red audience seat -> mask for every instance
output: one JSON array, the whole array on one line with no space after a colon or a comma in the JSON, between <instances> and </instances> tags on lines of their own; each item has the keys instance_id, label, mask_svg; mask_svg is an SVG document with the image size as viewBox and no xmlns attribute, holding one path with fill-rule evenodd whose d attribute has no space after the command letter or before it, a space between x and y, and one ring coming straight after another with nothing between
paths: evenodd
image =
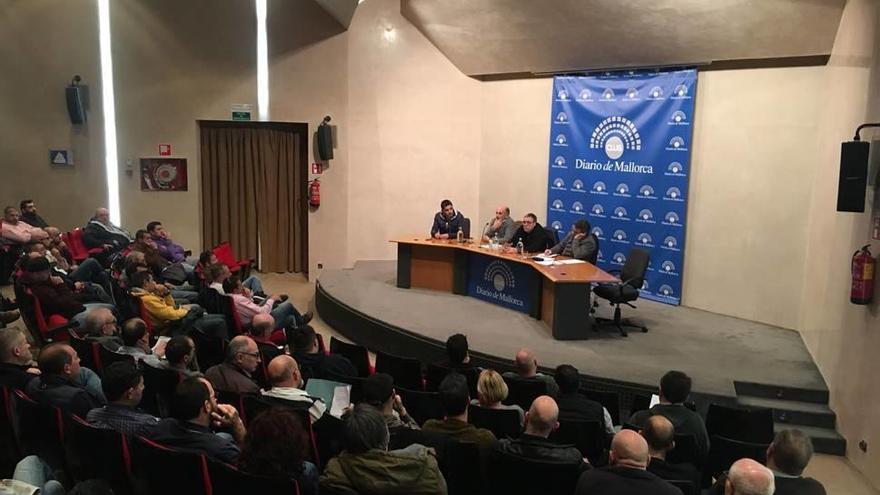
<instances>
[{"instance_id":1,"label":"red audience seat","mask_svg":"<svg viewBox=\"0 0 880 495\"><path fill-rule=\"evenodd\" d=\"M55 331L56 328L63 327L68 324L68 319L61 315L44 315L39 299L35 297L29 288L25 288L16 292L16 298L25 317L25 322L34 325L39 333L39 335L44 342L49 342L55 340L69 340L69 333L65 330Z\"/></svg>"},{"instance_id":2,"label":"red audience seat","mask_svg":"<svg viewBox=\"0 0 880 495\"><path fill-rule=\"evenodd\" d=\"M139 437L132 441L132 467L137 481L143 483L148 493L168 495L212 495L212 485L205 455L186 452L161 445L144 437Z\"/></svg>"},{"instance_id":3,"label":"red audience seat","mask_svg":"<svg viewBox=\"0 0 880 495\"><path fill-rule=\"evenodd\" d=\"M131 461L128 443L124 435L114 430L97 428L76 415L65 416L65 431L66 437L65 448L67 464L72 472L68 473L77 481L100 478L108 481L116 495L126 495L134 492L130 482Z\"/></svg>"},{"instance_id":4,"label":"red audience seat","mask_svg":"<svg viewBox=\"0 0 880 495\"><path fill-rule=\"evenodd\" d=\"M76 263L80 263L92 254L103 253L103 248L87 248L83 241L83 233L81 228L76 228L66 234L62 234L62 239L68 247L73 258Z\"/></svg>"},{"instance_id":5,"label":"red audience seat","mask_svg":"<svg viewBox=\"0 0 880 495\"><path fill-rule=\"evenodd\" d=\"M213 254L217 257L218 261L228 266L230 270L234 273L241 271L240 275L243 280L249 273L253 260L238 259L235 254L230 243L228 242L223 242L212 249Z\"/></svg>"}]
</instances>

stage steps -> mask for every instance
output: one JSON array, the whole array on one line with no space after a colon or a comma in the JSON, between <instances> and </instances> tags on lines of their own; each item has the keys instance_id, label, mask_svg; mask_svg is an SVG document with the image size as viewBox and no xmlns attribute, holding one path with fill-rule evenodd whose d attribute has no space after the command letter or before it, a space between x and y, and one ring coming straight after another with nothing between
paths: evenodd
<instances>
[{"instance_id":1,"label":"stage steps","mask_svg":"<svg viewBox=\"0 0 880 495\"><path fill-rule=\"evenodd\" d=\"M747 407L764 408L773 410L774 428L777 431L787 428L797 428L811 437L816 452L834 455L846 455L846 439L836 431L836 414L828 407L829 395L827 390L785 387L749 382L734 381L734 385L737 393L737 404Z\"/></svg>"}]
</instances>

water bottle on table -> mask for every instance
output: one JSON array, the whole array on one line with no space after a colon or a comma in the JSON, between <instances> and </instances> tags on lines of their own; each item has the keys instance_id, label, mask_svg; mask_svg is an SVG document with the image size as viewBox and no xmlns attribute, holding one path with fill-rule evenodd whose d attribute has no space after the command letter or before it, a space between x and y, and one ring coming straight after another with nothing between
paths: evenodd
<instances>
[{"instance_id":1,"label":"water bottle on table","mask_svg":"<svg viewBox=\"0 0 880 495\"><path fill-rule=\"evenodd\" d=\"M522 240L522 238L519 238L517 243L516 246L516 254L522 256L524 253L524 244Z\"/></svg>"}]
</instances>

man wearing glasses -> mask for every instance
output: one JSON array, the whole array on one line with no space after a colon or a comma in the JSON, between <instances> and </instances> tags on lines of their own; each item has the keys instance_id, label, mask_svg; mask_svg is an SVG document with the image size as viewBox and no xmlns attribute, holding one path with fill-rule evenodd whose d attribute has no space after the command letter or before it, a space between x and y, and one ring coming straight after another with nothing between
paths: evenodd
<instances>
[{"instance_id":1,"label":"man wearing glasses","mask_svg":"<svg viewBox=\"0 0 880 495\"><path fill-rule=\"evenodd\" d=\"M256 342L248 336L240 335L233 338L229 343L227 350L227 357L225 362L210 368L206 371L205 376L217 390L232 392L240 394L259 393L260 387L254 380L252 376L261 362L261 357Z\"/></svg>"},{"instance_id":2,"label":"man wearing glasses","mask_svg":"<svg viewBox=\"0 0 880 495\"><path fill-rule=\"evenodd\" d=\"M513 234L509 240L512 250L521 239L524 245L524 252L531 253L541 253L553 246L553 242L542 225L537 222L537 216L533 213L527 213L522 220L522 226Z\"/></svg>"}]
</instances>

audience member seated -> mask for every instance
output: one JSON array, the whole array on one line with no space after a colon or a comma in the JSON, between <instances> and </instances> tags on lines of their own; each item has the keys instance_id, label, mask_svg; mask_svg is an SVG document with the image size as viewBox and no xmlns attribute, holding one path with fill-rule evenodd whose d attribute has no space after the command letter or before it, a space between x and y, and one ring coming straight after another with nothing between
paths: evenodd
<instances>
[{"instance_id":1,"label":"audience member seated","mask_svg":"<svg viewBox=\"0 0 880 495\"><path fill-rule=\"evenodd\" d=\"M358 404L344 417L342 439L345 450L336 457L330 459L320 480L321 493L348 494L360 493L365 494L396 493L418 495L445 495L447 491L445 479L441 473L433 450L418 444L399 450L388 451L389 433L381 413L368 404Z\"/></svg>"},{"instance_id":2,"label":"audience member seated","mask_svg":"<svg viewBox=\"0 0 880 495\"><path fill-rule=\"evenodd\" d=\"M561 445L548 441L549 435L559 427L558 419L559 409L554 399L548 396L540 396L534 400L526 416L525 423L525 431L516 439L502 439L495 445L493 455L508 455L543 462L550 462L558 464L572 464L586 470L590 467L577 448L569 445Z\"/></svg>"},{"instance_id":3,"label":"audience member seated","mask_svg":"<svg viewBox=\"0 0 880 495\"><path fill-rule=\"evenodd\" d=\"M147 224L146 229L161 255L170 263L181 263L186 261L186 252L182 246L173 242L170 234L159 221L152 221ZM192 271L192 265L186 264L189 270Z\"/></svg>"},{"instance_id":4,"label":"audience member seated","mask_svg":"<svg viewBox=\"0 0 880 495\"><path fill-rule=\"evenodd\" d=\"M105 402L91 393L83 386L79 385L74 381L81 373L79 357L74 349L65 343L53 343L43 348L40 353L38 361L41 374L38 378L31 380L26 387L26 393L36 401L42 404L58 407L63 411L85 417L91 409L101 406Z\"/></svg>"},{"instance_id":5,"label":"audience member seated","mask_svg":"<svg viewBox=\"0 0 880 495\"><path fill-rule=\"evenodd\" d=\"M363 384L362 397L363 402L376 408L382 413L389 431L393 437L394 429L403 428L416 430L420 429L416 421L408 415L400 397L394 389L392 376L385 373L375 373L366 379Z\"/></svg>"},{"instance_id":6,"label":"audience member seated","mask_svg":"<svg viewBox=\"0 0 880 495\"><path fill-rule=\"evenodd\" d=\"M225 339L228 335L225 318L221 315L205 314L203 309L196 305L184 305L178 307L168 287L156 283L149 272L138 272L131 275L130 282L132 296L139 298L155 330L174 334L187 333L192 328L207 335Z\"/></svg>"},{"instance_id":7,"label":"audience member seated","mask_svg":"<svg viewBox=\"0 0 880 495\"><path fill-rule=\"evenodd\" d=\"M700 460L706 457L709 449L709 438L702 418L695 412L683 405L690 395L692 383L691 378L682 371L668 371L661 379L659 392L660 402L648 411L639 411L633 414L629 422L639 427L643 426L647 417L659 414L668 418L672 423L676 433L694 435Z\"/></svg>"},{"instance_id":8,"label":"audience member seated","mask_svg":"<svg viewBox=\"0 0 880 495\"><path fill-rule=\"evenodd\" d=\"M63 267L59 262L64 257L57 257L47 250L44 242L33 242L26 244L25 254L35 253L46 258L49 262L52 273L62 278L68 286L82 291L81 284L92 284L97 287L89 287L87 291L95 292L97 297L94 302L112 303L111 296L112 292L109 276L100 263L95 258L87 258L79 265L68 265L65 260Z\"/></svg>"},{"instance_id":9,"label":"audience member seated","mask_svg":"<svg viewBox=\"0 0 880 495\"><path fill-rule=\"evenodd\" d=\"M204 281L211 288L222 294L226 294L224 286L225 281L233 275L230 269L227 265L218 262L216 257L212 253L209 259L214 262L204 270ZM256 276L252 275L242 281L242 285L249 290L252 295L262 298L268 297L263 291L262 283ZM287 295L280 295L278 300L287 301Z\"/></svg>"},{"instance_id":10,"label":"audience member seated","mask_svg":"<svg viewBox=\"0 0 880 495\"><path fill-rule=\"evenodd\" d=\"M163 271L172 264L162 256L156 244L150 235L146 230L138 230L135 234L134 242L130 246L130 250L140 252L144 254L144 259L147 265L157 279L164 280Z\"/></svg>"},{"instance_id":11,"label":"audience member seated","mask_svg":"<svg viewBox=\"0 0 880 495\"><path fill-rule=\"evenodd\" d=\"M467 337L464 334L458 333L452 335L447 339L446 344L447 359L439 364L442 366L454 370L465 370L475 368L470 359Z\"/></svg>"},{"instance_id":12,"label":"audience member seated","mask_svg":"<svg viewBox=\"0 0 880 495\"><path fill-rule=\"evenodd\" d=\"M218 404L212 385L207 379L199 377L188 377L177 385L171 407L172 417L163 419L148 432L148 437L158 443L177 449L204 454L220 461L236 465L240 454L239 444L244 441L246 429L236 409L229 404ZM227 435L218 435L211 429L212 425L217 428L227 429L231 434L231 438Z\"/></svg>"},{"instance_id":13,"label":"audience member seated","mask_svg":"<svg viewBox=\"0 0 880 495\"><path fill-rule=\"evenodd\" d=\"M320 352L316 331L308 324L297 328L288 330L292 336L289 340L291 347L290 352L297 362L303 374L306 379L314 377L320 378L328 375L357 377L357 370L349 359L344 356L336 354L326 355Z\"/></svg>"},{"instance_id":14,"label":"audience member seated","mask_svg":"<svg viewBox=\"0 0 880 495\"><path fill-rule=\"evenodd\" d=\"M598 247L594 239L590 233L590 225L585 219L580 219L574 223L573 228L564 238L551 248L545 251L544 255L556 254L582 260L589 260L594 258Z\"/></svg>"},{"instance_id":15,"label":"audience member seated","mask_svg":"<svg viewBox=\"0 0 880 495\"><path fill-rule=\"evenodd\" d=\"M76 320L80 325L84 325L87 310L103 308L108 309L115 309L113 305L102 303L90 302L83 304L78 298L78 294L70 290L61 278L51 275L49 264L45 257L35 257L25 260L25 272L18 278L17 283L24 287L29 288L40 303L42 311L45 316L57 314L69 319Z\"/></svg>"},{"instance_id":16,"label":"audience member seated","mask_svg":"<svg viewBox=\"0 0 880 495\"><path fill-rule=\"evenodd\" d=\"M256 343L262 359L268 362L284 352L282 348L280 348L272 342L271 336L275 328L275 321L271 315L267 313L256 314L253 320L251 327L250 335Z\"/></svg>"},{"instance_id":17,"label":"audience member seated","mask_svg":"<svg viewBox=\"0 0 880 495\"><path fill-rule=\"evenodd\" d=\"M579 372L573 365L564 364L557 367L555 372L554 379L558 386L558 392L556 400L560 410L559 416L561 421L597 421L603 424L606 432L611 435L615 434L614 426L609 412L599 403L589 399L579 392L580 381Z\"/></svg>"},{"instance_id":18,"label":"audience member seated","mask_svg":"<svg viewBox=\"0 0 880 495\"><path fill-rule=\"evenodd\" d=\"M165 359L160 362L162 368L176 371L186 376L202 376L197 361L195 351L195 344L191 337L183 335L179 335L171 338L167 343L165 347Z\"/></svg>"},{"instance_id":19,"label":"audience member seated","mask_svg":"<svg viewBox=\"0 0 880 495\"><path fill-rule=\"evenodd\" d=\"M281 302L281 295L273 295L258 304L254 302L252 292L244 286L237 276L231 276L223 282L223 291L233 299L236 311L243 326L250 327L254 318L257 314L270 314L280 327L291 328L300 326L309 322L312 318L312 314L301 315L290 301ZM213 274L214 269L210 270Z\"/></svg>"},{"instance_id":20,"label":"audience member seated","mask_svg":"<svg viewBox=\"0 0 880 495\"><path fill-rule=\"evenodd\" d=\"M488 430L476 427L468 422L468 407L470 400L467 382L463 375L453 372L446 376L441 382L438 391L446 415L443 420L429 419L423 425L423 431L445 434L459 441L476 443L482 448L491 447L496 441L494 434Z\"/></svg>"},{"instance_id":21,"label":"audience member seated","mask_svg":"<svg viewBox=\"0 0 880 495\"><path fill-rule=\"evenodd\" d=\"M498 206L495 210L495 216L487 223L482 236L483 242L490 242L497 238L499 243L505 243L510 242L510 238L514 233L517 227L515 223L510 216L510 210L508 206Z\"/></svg>"},{"instance_id":22,"label":"audience member seated","mask_svg":"<svg viewBox=\"0 0 880 495\"><path fill-rule=\"evenodd\" d=\"M674 481L692 481L695 488L701 486L701 473L692 463L682 463L674 464L666 461L667 454L675 447L675 431L673 425L665 416L657 415L648 417L641 432L649 448L650 460L646 470L665 480Z\"/></svg>"},{"instance_id":23,"label":"audience member seated","mask_svg":"<svg viewBox=\"0 0 880 495\"><path fill-rule=\"evenodd\" d=\"M158 424L159 419L138 409L144 390L144 380L141 372L134 362L120 362L112 363L104 368L103 373L102 387L109 404L89 411L85 419L90 423L101 428L110 429L132 436L147 434L150 429Z\"/></svg>"},{"instance_id":24,"label":"audience member seated","mask_svg":"<svg viewBox=\"0 0 880 495\"><path fill-rule=\"evenodd\" d=\"M210 380L215 389L239 394L258 393L261 389L251 376L260 364L261 357L256 344L249 336L240 335L233 338L229 343L227 349L227 356L225 362L211 367L205 373L205 377Z\"/></svg>"},{"instance_id":25,"label":"audience member seated","mask_svg":"<svg viewBox=\"0 0 880 495\"><path fill-rule=\"evenodd\" d=\"M558 387L553 377L537 371L538 367L537 360L529 349L523 348L516 354L514 362L516 370L515 372L507 372L503 374L503 377L539 380L546 382L548 395L555 398L558 392Z\"/></svg>"},{"instance_id":26,"label":"audience member seated","mask_svg":"<svg viewBox=\"0 0 880 495\"><path fill-rule=\"evenodd\" d=\"M149 344L149 336L145 322L139 318L131 318L124 323L122 327L121 334L122 345L115 351L118 353L133 356L135 360L142 361L154 367L162 367L161 360L153 352Z\"/></svg>"},{"instance_id":27,"label":"audience member seated","mask_svg":"<svg viewBox=\"0 0 880 495\"><path fill-rule=\"evenodd\" d=\"M729 469L726 477L722 477L710 491L710 493L723 493L723 495L772 495L776 494L773 472L753 459L744 458L733 463ZM794 492L799 494L807 492ZM723 487L723 492L718 488Z\"/></svg>"},{"instance_id":28,"label":"audience member seated","mask_svg":"<svg viewBox=\"0 0 880 495\"><path fill-rule=\"evenodd\" d=\"M118 328L117 319L110 310L103 308L95 308L87 311L83 328L83 336L85 340L92 342L97 342L107 349L114 352L118 351L123 344L122 340L117 334Z\"/></svg>"},{"instance_id":29,"label":"audience member seated","mask_svg":"<svg viewBox=\"0 0 880 495\"><path fill-rule=\"evenodd\" d=\"M505 409L516 410L520 417L520 425L524 424L525 417L523 409L518 405L505 405L501 402L506 399L508 395L508 387L501 376L494 370L488 369L481 372L477 384L477 390L478 398L471 401L471 405L476 405L484 408L497 409Z\"/></svg>"},{"instance_id":30,"label":"audience member seated","mask_svg":"<svg viewBox=\"0 0 880 495\"><path fill-rule=\"evenodd\" d=\"M314 464L305 460L310 440L308 432L301 417L283 408L271 408L250 421L238 461L238 466L242 471L256 475L294 479L298 482L300 495L316 495L318 491L318 470Z\"/></svg>"},{"instance_id":31,"label":"audience member seated","mask_svg":"<svg viewBox=\"0 0 880 495\"><path fill-rule=\"evenodd\" d=\"M56 260L60 267L66 270L75 269L76 266L73 259L71 251L62 238L60 229L56 227L47 227L45 229L49 237L41 241L45 246L49 252Z\"/></svg>"},{"instance_id":32,"label":"audience member seated","mask_svg":"<svg viewBox=\"0 0 880 495\"><path fill-rule=\"evenodd\" d=\"M767 466L775 476L775 495L825 495L826 491L822 484L813 478L803 477L803 472L813 455L813 446L810 438L801 431L796 429L786 429L777 433L773 442L767 450Z\"/></svg>"},{"instance_id":33,"label":"audience member seated","mask_svg":"<svg viewBox=\"0 0 880 495\"><path fill-rule=\"evenodd\" d=\"M45 230L49 225L39 214L36 206L33 200L29 199L25 199L20 202L20 215L21 219L31 226Z\"/></svg>"},{"instance_id":34,"label":"audience member seated","mask_svg":"<svg viewBox=\"0 0 880 495\"><path fill-rule=\"evenodd\" d=\"M574 495L681 495L681 490L675 487L654 474L647 471L646 467L649 461L649 451L645 439L637 432L630 430L623 430L616 434L612 442L608 466L591 470L582 474L579 480Z\"/></svg>"},{"instance_id":35,"label":"audience member seated","mask_svg":"<svg viewBox=\"0 0 880 495\"><path fill-rule=\"evenodd\" d=\"M40 374L40 370L33 366L33 358L25 332L17 327L0 328L0 386L16 389L24 389L31 380Z\"/></svg>"},{"instance_id":36,"label":"audience member seated","mask_svg":"<svg viewBox=\"0 0 880 495\"><path fill-rule=\"evenodd\" d=\"M98 208L94 215L83 229L83 242L87 248L100 248L104 249L105 253L113 253L125 249L133 240L129 232L111 223L109 211L105 208Z\"/></svg>"},{"instance_id":37,"label":"audience member seated","mask_svg":"<svg viewBox=\"0 0 880 495\"><path fill-rule=\"evenodd\" d=\"M284 354L272 359L267 368L267 377L271 386L269 390L262 391L262 395L278 403L301 409L307 408L313 422L321 418L326 410L326 405L321 399L309 396L304 389L304 382L296 360L288 355Z\"/></svg>"},{"instance_id":38,"label":"audience member seated","mask_svg":"<svg viewBox=\"0 0 880 495\"><path fill-rule=\"evenodd\" d=\"M12 206L7 206L4 210L4 216L0 226L0 237L2 237L2 242L13 245L22 245L29 242L46 239L50 236L41 228L33 226L20 219L21 215L19 211Z\"/></svg>"}]
</instances>

